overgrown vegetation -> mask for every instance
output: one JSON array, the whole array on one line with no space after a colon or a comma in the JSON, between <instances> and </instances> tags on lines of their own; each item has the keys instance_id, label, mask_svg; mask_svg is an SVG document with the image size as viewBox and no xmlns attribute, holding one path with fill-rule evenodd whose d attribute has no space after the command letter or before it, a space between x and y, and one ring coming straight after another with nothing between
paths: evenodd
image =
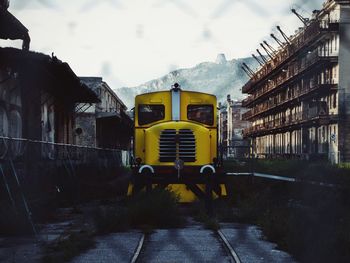
<instances>
[{"instance_id":1,"label":"overgrown vegetation","mask_svg":"<svg viewBox=\"0 0 350 263\"><path fill-rule=\"evenodd\" d=\"M156 188L149 192L141 192L127 200L122 204L112 207L102 207L95 211L94 220L98 233L104 233L124 231L131 227L141 228L145 230L152 228L171 228L183 226L186 220L181 215L178 209L178 198L174 193L164 189Z\"/></svg>"},{"instance_id":2,"label":"overgrown vegetation","mask_svg":"<svg viewBox=\"0 0 350 263\"><path fill-rule=\"evenodd\" d=\"M207 209L204 202L203 201L199 201L197 202L192 204L192 208L189 213L189 215L191 215L195 221L203 223L204 227L204 228L212 230L218 230L220 227L218 214L216 209L214 209L214 215L212 216L208 215L207 210ZM213 206L215 207L216 200L215 199Z\"/></svg>"},{"instance_id":3,"label":"overgrown vegetation","mask_svg":"<svg viewBox=\"0 0 350 263\"><path fill-rule=\"evenodd\" d=\"M292 183L275 181L259 178L231 178L229 182L229 187L231 187L231 199L230 203L238 209L232 212L233 217L232 220L241 222L257 224L261 227L266 237L270 240L277 243L279 247L290 252L301 262L347 262L350 257L350 213L349 209L350 203L350 190L313 185L301 182L297 183ZM319 174L314 177L320 176Z\"/></svg>"},{"instance_id":4,"label":"overgrown vegetation","mask_svg":"<svg viewBox=\"0 0 350 263\"><path fill-rule=\"evenodd\" d=\"M178 227L184 224L184 218L180 214L178 209L178 205L179 197L172 192L165 189L160 188L156 188L149 192L142 192L129 200L128 207L128 212L131 224L134 226L139 226L146 225L164 228Z\"/></svg>"}]
</instances>

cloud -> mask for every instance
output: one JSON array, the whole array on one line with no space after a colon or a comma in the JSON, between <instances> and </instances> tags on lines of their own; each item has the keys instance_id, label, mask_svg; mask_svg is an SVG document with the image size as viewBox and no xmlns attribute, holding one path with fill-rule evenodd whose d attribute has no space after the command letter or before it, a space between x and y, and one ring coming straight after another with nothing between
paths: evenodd
<instances>
[{"instance_id":1,"label":"cloud","mask_svg":"<svg viewBox=\"0 0 350 263\"><path fill-rule=\"evenodd\" d=\"M87 0L81 5L80 10L80 11L85 12L93 10L93 9L102 4L107 4L115 8L123 8L123 5L122 5L120 0L103 0L105 1L97 0Z\"/></svg>"},{"instance_id":2,"label":"cloud","mask_svg":"<svg viewBox=\"0 0 350 263\"><path fill-rule=\"evenodd\" d=\"M187 3L190 1L176 0L158 0L158 2L154 4L153 5L153 6L158 7L160 7L164 5L164 4L171 3L184 13L194 18L198 16L198 15L194 8L190 7L192 6Z\"/></svg>"},{"instance_id":3,"label":"cloud","mask_svg":"<svg viewBox=\"0 0 350 263\"><path fill-rule=\"evenodd\" d=\"M10 1L10 9L19 10L34 8L38 8L42 7L54 9L58 9L58 4L57 6L56 0L14 0Z\"/></svg>"},{"instance_id":4,"label":"cloud","mask_svg":"<svg viewBox=\"0 0 350 263\"><path fill-rule=\"evenodd\" d=\"M229 57L234 58L248 56L256 50L262 40L266 40L272 44L276 44L270 37L272 26L281 25L286 33L294 32L302 23L289 11L290 4L295 3L301 4L306 10L321 8L321 4L309 5L302 5L303 1L299 0L292 1L264 0L223 0L219 1L205 0L149 0L145 1L133 0L76 0L72 1L56 0L11 0L13 12L30 31L32 49L41 52L46 52L50 54L52 50L62 59L69 62L78 75L103 76L115 86L123 84L123 86L135 86L165 74L176 68L190 67L204 61L212 61L218 53L224 53ZM219 19L212 19L216 12Z\"/></svg>"}]
</instances>

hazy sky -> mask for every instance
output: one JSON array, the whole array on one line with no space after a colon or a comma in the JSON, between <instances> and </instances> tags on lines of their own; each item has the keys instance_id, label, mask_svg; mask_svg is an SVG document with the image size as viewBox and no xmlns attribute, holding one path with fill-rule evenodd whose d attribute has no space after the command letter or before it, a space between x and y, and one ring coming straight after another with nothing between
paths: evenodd
<instances>
[{"instance_id":1,"label":"hazy sky","mask_svg":"<svg viewBox=\"0 0 350 263\"><path fill-rule=\"evenodd\" d=\"M214 61L218 53L224 53L228 59L248 56L258 48L260 41L265 39L274 44L269 35L280 24L287 34L291 34L302 24L289 10L294 4L304 16L310 16L312 10L321 8L322 0L148 0L10 0L10 10L30 31L31 41L31 49L48 54L54 52L57 57L68 62L77 74L83 76L102 76L113 89L123 86L133 86L161 76L176 68L191 67L203 61ZM0 41L1 46L20 46L21 42Z\"/></svg>"}]
</instances>

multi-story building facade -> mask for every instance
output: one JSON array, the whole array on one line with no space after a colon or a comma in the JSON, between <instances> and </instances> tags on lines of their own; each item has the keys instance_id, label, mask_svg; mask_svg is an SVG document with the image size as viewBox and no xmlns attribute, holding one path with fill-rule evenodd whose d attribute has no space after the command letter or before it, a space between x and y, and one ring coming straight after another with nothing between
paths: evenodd
<instances>
[{"instance_id":1,"label":"multi-story building facade","mask_svg":"<svg viewBox=\"0 0 350 263\"><path fill-rule=\"evenodd\" d=\"M247 141L243 139L243 130L249 127L250 123L247 121L242 120L242 115L248 110L242 107L242 101L231 100L230 95L227 95L227 101L224 103L219 105L220 112L219 117L219 142L222 147L223 151L224 157L242 157L246 153L248 149L247 145Z\"/></svg>"},{"instance_id":2,"label":"multi-story building facade","mask_svg":"<svg viewBox=\"0 0 350 263\"><path fill-rule=\"evenodd\" d=\"M80 80L92 90L97 95L100 100L100 103L90 104L79 104L76 106L77 110L75 121L75 142L80 145L107 148L129 149L130 147L133 124L131 118L126 113L127 108L125 105L117 95L101 77L81 77Z\"/></svg>"},{"instance_id":3,"label":"multi-story building facade","mask_svg":"<svg viewBox=\"0 0 350 263\"><path fill-rule=\"evenodd\" d=\"M300 157L305 158L322 157L327 158L334 163L350 161L350 23L350 1L340 0L328 0L323 5L322 10L313 12L313 16L294 36L288 37L284 36L286 41L277 51L272 53L271 58L262 66L255 73L242 89L242 93L249 93L248 98L243 101L243 106L250 108L244 115L244 119L252 122L252 127L245 130L244 135L252 139L253 151L259 157L273 156L288 157Z\"/></svg>"}]
</instances>

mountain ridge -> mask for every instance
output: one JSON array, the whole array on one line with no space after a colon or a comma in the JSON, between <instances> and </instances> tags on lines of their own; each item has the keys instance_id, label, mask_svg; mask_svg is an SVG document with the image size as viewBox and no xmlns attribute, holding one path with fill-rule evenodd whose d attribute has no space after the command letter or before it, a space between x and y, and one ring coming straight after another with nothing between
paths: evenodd
<instances>
[{"instance_id":1,"label":"mountain ridge","mask_svg":"<svg viewBox=\"0 0 350 263\"><path fill-rule=\"evenodd\" d=\"M159 78L148 81L140 85L133 87L123 87L116 90L117 95L121 98L128 107L128 108L133 107L134 101L134 97L139 94L171 89L169 88L176 82L180 84L183 90L190 90L208 93L217 95L218 101L225 101L227 94L230 94L232 99L242 100L245 96L240 90L244 84L248 81L248 77L244 71L241 68L242 63L245 63L253 69L257 68L257 62L252 58L241 58L229 60L224 59L224 54L219 54L220 57L219 62L202 62L191 68L185 68L174 70Z\"/></svg>"}]
</instances>

